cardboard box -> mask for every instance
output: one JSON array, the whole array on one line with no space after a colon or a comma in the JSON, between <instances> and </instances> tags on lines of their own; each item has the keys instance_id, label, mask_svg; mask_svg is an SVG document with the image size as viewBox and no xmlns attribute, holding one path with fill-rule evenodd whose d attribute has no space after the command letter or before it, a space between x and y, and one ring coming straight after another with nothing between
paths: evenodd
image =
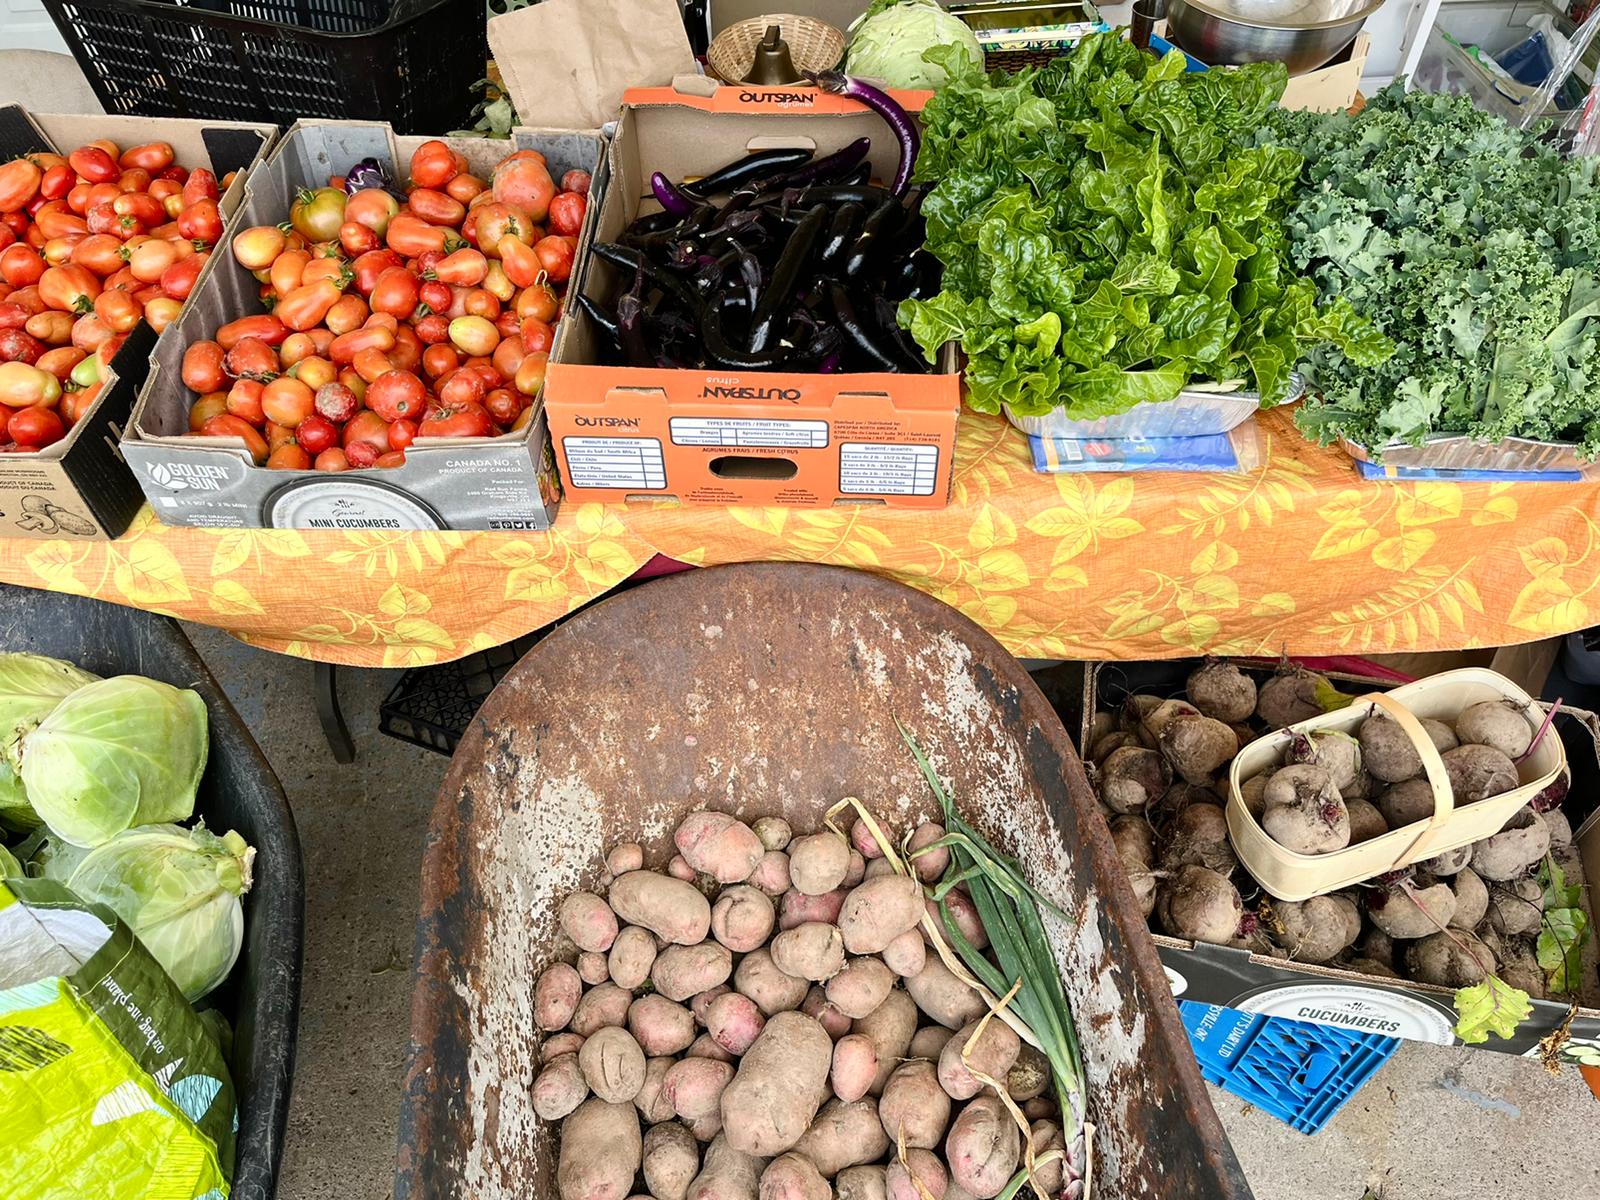
<instances>
[{"instance_id":1,"label":"cardboard box","mask_svg":"<svg viewBox=\"0 0 1600 1200\"><path fill-rule=\"evenodd\" d=\"M1445 1045L1455 1044L1452 989L1355 973L1338 967L1288 962L1235 948L1188 941L1151 933L1176 997L1255 1013L1317 1022L1345 1029ZM1600 880L1600 717L1564 706L1555 721L1567 751L1573 781L1562 809L1575 831L1574 844L1584 880ZM1081 700L1062 711L1069 728L1079 728L1079 746L1088 740L1089 723L1098 707L1118 705L1129 694L1181 695L1186 678L1200 660L1092 664L1082 671ZM1592 935L1583 954L1581 1005L1571 1020L1569 1057L1600 1056L1600 1027L1596 975L1600 951ZM1565 1002L1533 1000L1533 1011L1509 1040L1492 1036L1478 1048L1527 1056L1537 1055L1539 1039L1561 1027L1570 1009ZM1387 690L1395 683L1328 671L1344 692ZM1262 678L1270 674L1275 664L1261 663ZM1593 927L1592 894L1585 893Z\"/></svg>"},{"instance_id":2,"label":"cardboard box","mask_svg":"<svg viewBox=\"0 0 1600 1200\"><path fill-rule=\"evenodd\" d=\"M95 404L62 441L35 453L0 455L0 537L106 540L121 535L144 502L143 494L120 454L117 446L158 341L154 330L141 320L112 362L110 375ZM225 220L240 206L248 172L261 161L277 136L276 126L224 122L123 116L31 114L18 105L0 107L0 163L30 151L68 152L87 142L107 137L123 148L155 141L171 143L180 166L212 169L219 179L232 170L241 173L219 202Z\"/></svg>"},{"instance_id":3,"label":"cardboard box","mask_svg":"<svg viewBox=\"0 0 1600 1200\"><path fill-rule=\"evenodd\" d=\"M1362 76L1371 46L1371 36L1363 31L1334 61L1312 72L1290 78L1280 104L1284 109L1328 113L1348 110L1357 100Z\"/></svg>"},{"instance_id":4,"label":"cardboard box","mask_svg":"<svg viewBox=\"0 0 1600 1200\"><path fill-rule=\"evenodd\" d=\"M257 468L241 440L190 435L187 416L195 398L180 378L184 349L233 319L261 312L257 280L229 255L222 255L189 308L158 347L149 378L139 396L123 451L159 518L169 524L216 527L269 528L546 530L558 507L558 487L543 415L540 411L522 431L493 438L423 439L412 444L401 467L336 473ZM239 218L241 228L283 222L298 188L320 186L368 156L386 164L394 181L404 181L411 154L428 138L397 135L383 122L298 122L250 180ZM599 134L518 129L511 140L445 139L481 178L491 177L495 164L518 148L544 152L555 177L570 169L594 170L602 146Z\"/></svg>"},{"instance_id":5,"label":"cardboard box","mask_svg":"<svg viewBox=\"0 0 1600 1200\"><path fill-rule=\"evenodd\" d=\"M596 329L582 310L572 309L560 328L546 384L546 409L567 495L588 500L674 497L685 503L826 506L838 503L875 503L908 508L943 508L947 503L961 392L954 351L947 351L939 375L839 374L642 369L605 365ZM898 145L881 119L856 103L811 89L721 87L706 96L663 88L629 91L609 154L611 180L593 227L593 238L613 243L640 213L655 210L648 177L658 170L675 179L709 173L748 150L802 144L825 156L859 137L870 137L874 177L889 178L898 160ZM590 297L608 302L623 284L615 267L590 255L585 243L579 286ZM901 95L908 107L919 108L927 93Z\"/></svg>"}]
</instances>

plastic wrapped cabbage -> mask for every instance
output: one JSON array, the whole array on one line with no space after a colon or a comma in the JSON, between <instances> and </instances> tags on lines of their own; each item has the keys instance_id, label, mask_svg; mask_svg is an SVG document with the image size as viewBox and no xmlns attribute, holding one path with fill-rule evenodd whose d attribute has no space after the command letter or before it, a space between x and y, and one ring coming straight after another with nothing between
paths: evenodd
<instances>
[{"instance_id":1,"label":"plastic wrapped cabbage","mask_svg":"<svg viewBox=\"0 0 1600 1200\"><path fill-rule=\"evenodd\" d=\"M161 826L126 830L85 855L65 884L82 899L105 904L124 920L192 1003L225 980L241 949L244 930L241 897L249 889L255 852L236 831L219 837L202 827L193 829Z\"/></svg>"},{"instance_id":2,"label":"plastic wrapped cabbage","mask_svg":"<svg viewBox=\"0 0 1600 1200\"><path fill-rule=\"evenodd\" d=\"M923 53L934 46L952 46L954 53L953 63L965 58L973 69L983 70L984 53L972 29L934 0L875 0L855 27L845 64L849 75L878 80L895 89L938 89L949 80L945 67L923 60Z\"/></svg>"},{"instance_id":3,"label":"plastic wrapped cabbage","mask_svg":"<svg viewBox=\"0 0 1600 1200\"><path fill-rule=\"evenodd\" d=\"M16 771L18 747L21 738L30 732L69 694L88 684L96 681L98 677L61 660L28 653L0 653L0 826L21 831L29 830L39 823Z\"/></svg>"},{"instance_id":4,"label":"plastic wrapped cabbage","mask_svg":"<svg viewBox=\"0 0 1600 1200\"><path fill-rule=\"evenodd\" d=\"M95 847L130 827L191 817L208 750L208 722L204 700L195 692L137 676L122 676L87 684L68 695L20 743L20 774L33 810L55 835L77 846Z\"/></svg>"}]
</instances>

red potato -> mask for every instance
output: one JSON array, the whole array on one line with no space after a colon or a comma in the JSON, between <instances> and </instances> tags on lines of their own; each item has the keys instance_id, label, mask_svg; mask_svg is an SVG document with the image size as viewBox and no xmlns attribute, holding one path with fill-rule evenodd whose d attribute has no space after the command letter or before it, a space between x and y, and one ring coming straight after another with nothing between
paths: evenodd
<instances>
[{"instance_id":1,"label":"red potato","mask_svg":"<svg viewBox=\"0 0 1600 1200\"><path fill-rule=\"evenodd\" d=\"M922 883L932 884L943 876L948 867L950 859L949 851L947 847L929 848L947 834L944 825L926 821L915 830L907 846L908 857L913 871Z\"/></svg>"},{"instance_id":2,"label":"red potato","mask_svg":"<svg viewBox=\"0 0 1600 1200\"><path fill-rule=\"evenodd\" d=\"M940 1024L952 1029L959 1029L968 1022L977 1019L987 1011L987 1005L978 993L955 976L936 955L929 955L922 972L904 980L905 988L917 1007Z\"/></svg>"},{"instance_id":3,"label":"red potato","mask_svg":"<svg viewBox=\"0 0 1600 1200\"><path fill-rule=\"evenodd\" d=\"M819 1023L801 1013L785 1012L773 1015L740 1064L737 1074L721 1094L721 1109L728 1143L745 1153L768 1158L793 1148L808 1128L827 1095L827 1080L832 1058L832 1041Z\"/></svg>"},{"instance_id":4,"label":"red potato","mask_svg":"<svg viewBox=\"0 0 1600 1200\"><path fill-rule=\"evenodd\" d=\"M779 933L772 941L770 949L774 964L787 975L818 982L826 981L840 972L844 965L845 955L844 939L838 926L817 922L809 922Z\"/></svg>"},{"instance_id":5,"label":"red potato","mask_svg":"<svg viewBox=\"0 0 1600 1200\"><path fill-rule=\"evenodd\" d=\"M854 1023L853 1032L866 1036L874 1045L879 1063L878 1073L870 1090L873 1095L881 1094L891 1072L905 1056L919 1024L917 1007L907 990L894 989L874 1012Z\"/></svg>"},{"instance_id":6,"label":"red potato","mask_svg":"<svg viewBox=\"0 0 1600 1200\"><path fill-rule=\"evenodd\" d=\"M641 869L644 863L644 850L636 843L624 843L613 848L608 854L606 860L608 871L614 876Z\"/></svg>"},{"instance_id":7,"label":"red potato","mask_svg":"<svg viewBox=\"0 0 1600 1200\"><path fill-rule=\"evenodd\" d=\"M547 1031L563 1030L572 1019L582 995L582 982L577 972L570 964L558 963L542 973L536 982L534 993L534 1010L537 1027Z\"/></svg>"},{"instance_id":8,"label":"red potato","mask_svg":"<svg viewBox=\"0 0 1600 1200\"><path fill-rule=\"evenodd\" d=\"M876 1162L891 1150L891 1144L879 1119L877 1103L870 1099L851 1101L835 1098L824 1106L793 1149L810 1160L825 1178L841 1178L854 1167Z\"/></svg>"},{"instance_id":9,"label":"red potato","mask_svg":"<svg viewBox=\"0 0 1600 1200\"><path fill-rule=\"evenodd\" d=\"M607 962L609 977L619 986L631 991L641 986L648 977L657 955L655 936L647 930L637 926L628 926L619 932L609 951Z\"/></svg>"},{"instance_id":10,"label":"red potato","mask_svg":"<svg viewBox=\"0 0 1600 1200\"><path fill-rule=\"evenodd\" d=\"M848 890L862 883L866 875L867 863L864 857L853 847L850 851L849 865L841 885Z\"/></svg>"},{"instance_id":11,"label":"red potato","mask_svg":"<svg viewBox=\"0 0 1600 1200\"><path fill-rule=\"evenodd\" d=\"M680 1118L693 1121L718 1114L721 1099L736 1074L734 1065L708 1058L684 1058L668 1069L663 1084L663 1095Z\"/></svg>"},{"instance_id":12,"label":"red potato","mask_svg":"<svg viewBox=\"0 0 1600 1200\"><path fill-rule=\"evenodd\" d=\"M829 978L825 989L828 1000L842 1013L853 1020L867 1016L884 1000L895 984L894 973L879 959L870 957L858 957L850 960L841 971Z\"/></svg>"},{"instance_id":13,"label":"red potato","mask_svg":"<svg viewBox=\"0 0 1600 1200\"><path fill-rule=\"evenodd\" d=\"M748 997L736 992L728 992L715 999L707 1010L706 1021L707 1034L719 1046L733 1056L741 1056L747 1052L764 1027L765 1020L755 1002Z\"/></svg>"},{"instance_id":14,"label":"red potato","mask_svg":"<svg viewBox=\"0 0 1600 1200\"><path fill-rule=\"evenodd\" d=\"M577 965L578 974L585 984L592 986L608 981L609 970L606 956L598 953L584 952L579 955Z\"/></svg>"},{"instance_id":15,"label":"red potato","mask_svg":"<svg viewBox=\"0 0 1600 1200\"><path fill-rule=\"evenodd\" d=\"M913 1037L907 1053L908 1058L921 1058L937 1062L946 1046L955 1035L954 1031L938 1025L920 1027Z\"/></svg>"},{"instance_id":16,"label":"red potato","mask_svg":"<svg viewBox=\"0 0 1600 1200\"><path fill-rule=\"evenodd\" d=\"M627 1012L627 1028L647 1056L655 1057L679 1054L689 1047L696 1037L695 1019L689 1009L661 995L646 995L634 1001Z\"/></svg>"},{"instance_id":17,"label":"red potato","mask_svg":"<svg viewBox=\"0 0 1600 1200\"><path fill-rule=\"evenodd\" d=\"M680 854L690 866L724 884L738 883L748 879L765 852L765 848L751 828L729 814L703 810L692 814L681 823L673 838Z\"/></svg>"},{"instance_id":18,"label":"red potato","mask_svg":"<svg viewBox=\"0 0 1600 1200\"><path fill-rule=\"evenodd\" d=\"M601 1030L585 1041L578 1056L584 1079L591 1091L599 1098L613 1104L631 1103L644 1083L646 1066L645 1056L638 1041L624 1029L610 1027Z\"/></svg>"},{"instance_id":19,"label":"red potato","mask_svg":"<svg viewBox=\"0 0 1600 1200\"><path fill-rule=\"evenodd\" d=\"M593 893L576 892L563 899L560 916L563 931L583 951L603 953L609 949L618 932L617 916L605 901Z\"/></svg>"},{"instance_id":20,"label":"red potato","mask_svg":"<svg viewBox=\"0 0 1600 1200\"><path fill-rule=\"evenodd\" d=\"M832 1039L836 1041L849 1033L852 1026L851 1019L830 1002L823 987L819 986L812 986L799 1010L819 1021Z\"/></svg>"},{"instance_id":21,"label":"red potato","mask_svg":"<svg viewBox=\"0 0 1600 1200\"><path fill-rule=\"evenodd\" d=\"M865 821L859 820L851 828L850 839L851 845L869 861L884 857L883 849L876 839ZM896 842L893 831L880 822L880 827L892 844Z\"/></svg>"},{"instance_id":22,"label":"red potato","mask_svg":"<svg viewBox=\"0 0 1600 1200\"><path fill-rule=\"evenodd\" d=\"M932 1151L924 1149L909 1149L903 1161L896 1159L887 1166L885 1180L887 1200L941 1200L947 1195L948 1175L944 1163Z\"/></svg>"},{"instance_id":23,"label":"red potato","mask_svg":"<svg viewBox=\"0 0 1600 1200\"><path fill-rule=\"evenodd\" d=\"M727 948L715 942L704 942L691 946L670 945L659 953L652 968L651 977L659 994L675 1001L686 1001L695 995L725 982L733 971L732 956Z\"/></svg>"},{"instance_id":24,"label":"red potato","mask_svg":"<svg viewBox=\"0 0 1600 1200\"><path fill-rule=\"evenodd\" d=\"M849 893L842 888L819 896L808 896L796 890L785 892L781 900L778 926L779 930L787 930L809 922L836 923L846 897Z\"/></svg>"},{"instance_id":25,"label":"red potato","mask_svg":"<svg viewBox=\"0 0 1600 1200\"><path fill-rule=\"evenodd\" d=\"M951 1128L945 1147L952 1180L977 1200L989 1200L999 1194L1016 1170L1021 1150L1017 1127L997 1096L985 1095L972 1101L957 1117Z\"/></svg>"},{"instance_id":26,"label":"red potato","mask_svg":"<svg viewBox=\"0 0 1600 1200\"><path fill-rule=\"evenodd\" d=\"M557 1174L557 1184L560 1200L626 1200L642 1161L642 1139L637 1112L632 1105L611 1103L592 1097L565 1119L561 1128Z\"/></svg>"},{"instance_id":27,"label":"red potato","mask_svg":"<svg viewBox=\"0 0 1600 1200\"><path fill-rule=\"evenodd\" d=\"M733 976L734 989L754 1000L763 1015L770 1019L776 1013L798 1009L805 1000L810 989L808 981L786 974L776 966L769 949L761 949L743 956Z\"/></svg>"},{"instance_id":28,"label":"red potato","mask_svg":"<svg viewBox=\"0 0 1600 1200\"><path fill-rule=\"evenodd\" d=\"M625 1025L628 1010L632 1002L632 994L612 983L606 982L598 985L585 992L579 1001L570 1023L571 1030L586 1038L591 1037L602 1028Z\"/></svg>"},{"instance_id":29,"label":"red potato","mask_svg":"<svg viewBox=\"0 0 1600 1200\"><path fill-rule=\"evenodd\" d=\"M933 1149L943 1140L950 1121L951 1099L940 1085L935 1065L923 1060L905 1062L894 1069L888 1078L878 1105L880 1121L892 1144L903 1144L909 1148Z\"/></svg>"},{"instance_id":30,"label":"red potato","mask_svg":"<svg viewBox=\"0 0 1600 1200\"><path fill-rule=\"evenodd\" d=\"M685 1052L684 1058L707 1058L715 1061L731 1063L736 1061L736 1057L718 1044L708 1032L697 1038Z\"/></svg>"},{"instance_id":31,"label":"red potato","mask_svg":"<svg viewBox=\"0 0 1600 1200\"><path fill-rule=\"evenodd\" d=\"M850 865L851 848L840 835L824 832L793 839L788 848L790 875L794 889L804 895L812 897L821 896L840 888L844 881Z\"/></svg>"},{"instance_id":32,"label":"red potato","mask_svg":"<svg viewBox=\"0 0 1600 1200\"><path fill-rule=\"evenodd\" d=\"M886 1167L879 1165L863 1165L849 1168L841 1172L834 1181L836 1200L887 1200ZM947 1193L945 1200L958 1200Z\"/></svg>"},{"instance_id":33,"label":"red potato","mask_svg":"<svg viewBox=\"0 0 1600 1200\"><path fill-rule=\"evenodd\" d=\"M680 855L674 855L669 861L666 870L668 875L677 880L691 883L695 882L697 876L693 867Z\"/></svg>"},{"instance_id":34,"label":"red potato","mask_svg":"<svg viewBox=\"0 0 1600 1200\"><path fill-rule=\"evenodd\" d=\"M686 1126L699 1143L710 1143L724 1131L720 1113L714 1113L709 1116L686 1122Z\"/></svg>"},{"instance_id":35,"label":"red potato","mask_svg":"<svg viewBox=\"0 0 1600 1200\"><path fill-rule=\"evenodd\" d=\"M767 851L784 851L792 839L792 829L788 821L776 816L767 816L758 819L752 824L752 828Z\"/></svg>"},{"instance_id":36,"label":"red potato","mask_svg":"<svg viewBox=\"0 0 1600 1200\"><path fill-rule=\"evenodd\" d=\"M920 931L913 929L897 937L886 946L882 954L885 965L898 976L907 977L919 974L926 962L927 945Z\"/></svg>"},{"instance_id":37,"label":"red potato","mask_svg":"<svg viewBox=\"0 0 1600 1200\"><path fill-rule=\"evenodd\" d=\"M735 1148L724 1134L713 1139L706 1152L702 1169L690 1184L686 1200L756 1200L763 1160Z\"/></svg>"},{"instance_id":38,"label":"red potato","mask_svg":"<svg viewBox=\"0 0 1600 1200\"><path fill-rule=\"evenodd\" d=\"M772 932L777 918L771 899L755 887L739 885L725 888L712 908L711 931L716 940L735 953L747 953L764 945Z\"/></svg>"},{"instance_id":39,"label":"red potato","mask_svg":"<svg viewBox=\"0 0 1600 1200\"><path fill-rule=\"evenodd\" d=\"M1041 1159L1053 1153L1059 1156L1036 1167L1033 1176L1033 1184L1046 1195L1058 1195L1064 1182L1065 1168L1064 1154L1065 1142L1060 1126L1052 1120L1035 1120L1030 1127L1030 1141L1035 1159Z\"/></svg>"},{"instance_id":40,"label":"red potato","mask_svg":"<svg viewBox=\"0 0 1600 1200\"><path fill-rule=\"evenodd\" d=\"M676 1114L669 1099L665 1096L664 1083L666 1074L678 1061L670 1057L648 1058L646 1065L645 1079L633 1101L635 1107L643 1121L652 1125L675 1120Z\"/></svg>"},{"instance_id":41,"label":"red potato","mask_svg":"<svg viewBox=\"0 0 1600 1200\"><path fill-rule=\"evenodd\" d=\"M835 1096L846 1102L857 1101L866 1096L877 1074L878 1062L876 1050L869 1038L859 1034L849 1034L839 1039L834 1046L830 1077L830 1082Z\"/></svg>"},{"instance_id":42,"label":"red potato","mask_svg":"<svg viewBox=\"0 0 1600 1200\"><path fill-rule=\"evenodd\" d=\"M697 994L689 1000L689 1006L698 1024L704 1027L711 1006L717 998L734 990L729 984L723 983Z\"/></svg>"},{"instance_id":43,"label":"red potato","mask_svg":"<svg viewBox=\"0 0 1600 1200\"><path fill-rule=\"evenodd\" d=\"M763 856L748 882L769 897L777 898L789 891L792 885L788 855L780 850L768 850Z\"/></svg>"},{"instance_id":44,"label":"red potato","mask_svg":"<svg viewBox=\"0 0 1600 1200\"><path fill-rule=\"evenodd\" d=\"M691 1183L700 1170L699 1147L692 1133L677 1121L668 1121L653 1126L644 1134L642 1171L649 1194L661 1200L685 1200Z\"/></svg>"},{"instance_id":45,"label":"red potato","mask_svg":"<svg viewBox=\"0 0 1600 1200\"><path fill-rule=\"evenodd\" d=\"M541 1061L550 1062L557 1058L567 1054L577 1054L585 1040L581 1035L570 1032L561 1032L546 1038L540 1047Z\"/></svg>"},{"instance_id":46,"label":"red potato","mask_svg":"<svg viewBox=\"0 0 1600 1200\"><path fill-rule=\"evenodd\" d=\"M839 915L838 924L847 950L853 954L880 954L894 938L918 926L923 914L925 901L921 885L913 876L888 875L866 880L847 895Z\"/></svg>"},{"instance_id":47,"label":"red potato","mask_svg":"<svg viewBox=\"0 0 1600 1200\"><path fill-rule=\"evenodd\" d=\"M832 1189L811 1161L802 1155L791 1152L779 1156L766 1166L759 1182L758 1200L833 1200Z\"/></svg>"},{"instance_id":48,"label":"red potato","mask_svg":"<svg viewBox=\"0 0 1600 1200\"><path fill-rule=\"evenodd\" d=\"M704 895L686 882L648 871L634 871L618 877L609 890L609 900L615 914L626 923L641 926L671 944L690 945L704 941L710 928L710 906Z\"/></svg>"},{"instance_id":49,"label":"red potato","mask_svg":"<svg viewBox=\"0 0 1600 1200\"><path fill-rule=\"evenodd\" d=\"M568 1116L587 1098L589 1091L577 1054L569 1053L550 1060L535 1080L532 1091L532 1103L535 1113L544 1121L556 1121Z\"/></svg>"},{"instance_id":50,"label":"red potato","mask_svg":"<svg viewBox=\"0 0 1600 1200\"><path fill-rule=\"evenodd\" d=\"M978 1078L974 1071L1004 1084L1020 1052L1021 1042L1017 1034L998 1018L990 1017L985 1021L976 1021L964 1026L946 1043L939 1057L937 1075L940 1085L953 1100L967 1100L979 1094L987 1085Z\"/></svg>"}]
</instances>

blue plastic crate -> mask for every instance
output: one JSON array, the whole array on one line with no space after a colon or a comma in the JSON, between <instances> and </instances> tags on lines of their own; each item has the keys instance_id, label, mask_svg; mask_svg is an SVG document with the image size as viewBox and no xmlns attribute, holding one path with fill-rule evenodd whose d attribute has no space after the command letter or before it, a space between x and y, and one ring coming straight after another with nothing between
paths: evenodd
<instances>
[{"instance_id":1,"label":"blue plastic crate","mask_svg":"<svg viewBox=\"0 0 1600 1200\"><path fill-rule=\"evenodd\" d=\"M1305 1133L1315 1134L1398 1048L1399 1040L1374 1034L1358 1034L1321 1024L1250 1014L1217 1006L1180 1000L1181 1015L1205 1078Z\"/></svg>"}]
</instances>

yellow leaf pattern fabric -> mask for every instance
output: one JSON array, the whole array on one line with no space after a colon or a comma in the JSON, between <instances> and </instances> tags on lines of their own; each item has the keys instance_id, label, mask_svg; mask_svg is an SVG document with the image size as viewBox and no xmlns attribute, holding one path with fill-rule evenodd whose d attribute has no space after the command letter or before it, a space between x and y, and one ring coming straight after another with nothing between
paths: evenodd
<instances>
[{"instance_id":1,"label":"yellow leaf pattern fabric","mask_svg":"<svg viewBox=\"0 0 1600 1200\"><path fill-rule=\"evenodd\" d=\"M950 508L938 512L852 506L821 510L566 503L551 533L206 530L165 527L143 511L123 538L111 543L0 540L0 581L98 597L228 629L253 644L297 656L352 665L412 666L454 659L536 629L609 591L659 553L696 566L759 560L809 561L878 572L934 594L984 626L1012 651L1026 657L1151 658L1214 652L1322 654L1425 650L1534 640L1588 626L1600 615L1600 484L1362 483L1343 454L1309 445L1294 432L1287 412L1259 416L1263 466L1244 475L1039 475L1032 470L1026 440L1000 419L967 412L961 419Z\"/></svg>"}]
</instances>

